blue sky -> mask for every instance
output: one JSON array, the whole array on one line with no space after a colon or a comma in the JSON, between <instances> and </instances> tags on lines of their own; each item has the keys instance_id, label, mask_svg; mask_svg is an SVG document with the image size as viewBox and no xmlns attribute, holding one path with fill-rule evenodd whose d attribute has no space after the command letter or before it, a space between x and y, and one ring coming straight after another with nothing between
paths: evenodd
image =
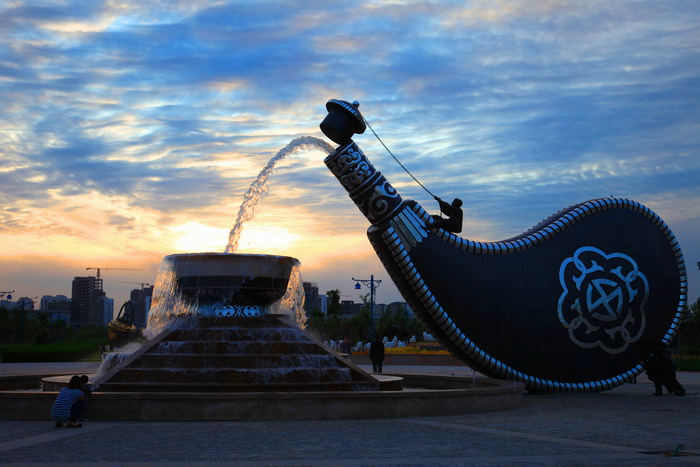
<instances>
[{"instance_id":1,"label":"blue sky","mask_svg":"<svg viewBox=\"0 0 700 467\"><path fill-rule=\"evenodd\" d=\"M293 138L306 135L322 137L319 127L329 98L361 101L361 110L387 145L425 186L447 200L457 196L466 201L464 237L495 241L520 233L561 208L592 198L613 195L647 204L669 224L681 243L689 270L691 300L699 296L700 218L700 10L694 1L370 1L337 2L101 1L6 1L0 4L0 152L0 290L16 290L16 296L70 295L70 280L92 266L142 268L142 272L111 271L104 274L106 290L119 307L134 282L153 282L160 259L167 254L188 251L223 251L244 192L266 162ZM365 237L367 223L323 164L324 154L312 150L297 153L278 164L240 250L292 255L301 259L304 278L319 283L322 292L335 287L357 301L351 277L374 275L385 280L377 295L381 303L400 299ZM435 203L394 162L370 133L354 138L403 196L435 211Z\"/></svg>"}]
</instances>

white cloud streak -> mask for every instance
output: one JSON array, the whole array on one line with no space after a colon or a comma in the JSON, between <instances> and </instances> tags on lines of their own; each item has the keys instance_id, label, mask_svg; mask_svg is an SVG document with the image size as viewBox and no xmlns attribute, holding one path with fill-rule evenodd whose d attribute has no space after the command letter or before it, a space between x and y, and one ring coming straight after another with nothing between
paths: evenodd
<instances>
[{"instance_id":1,"label":"white cloud streak","mask_svg":"<svg viewBox=\"0 0 700 467\"><path fill-rule=\"evenodd\" d=\"M466 221L488 240L514 235L568 204L612 194L659 206L661 217L686 220L681 225L697 225L700 133L700 12L693 1L471 1L261 2L145 1L7 1L0 9L0 38L6 46L0 53L0 147L3 163L0 169L0 232L16 235L40 229L74 232L77 227L60 221L64 210L84 210L92 194L120 201L99 220L103 228L128 234L138 227L175 226L179 217L217 229L230 224L243 192L257 172L278 149L300 135L317 135L327 98L359 99L366 117L389 146L424 184L444 198L458 196L466 201ZM265 202L280 209L303 206L316 219L306 228L363 232L363 221L321 164L322 154L302 155L276 170ZM431 209L430 197L415 186L369 134L355 138L405 198L415 198ZM699 241L695 232L677 232L682 243ZM697 275L691 272L691 297L697 295Z\"/></svg>"}]
</instances>

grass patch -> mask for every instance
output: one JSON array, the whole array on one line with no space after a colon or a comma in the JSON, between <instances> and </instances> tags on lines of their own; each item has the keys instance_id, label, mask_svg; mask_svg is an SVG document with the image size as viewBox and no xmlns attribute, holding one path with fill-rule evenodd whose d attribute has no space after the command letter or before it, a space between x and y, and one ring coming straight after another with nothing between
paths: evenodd
<instances>
[{"instance_id":1,"label":"grass patch","mask_svg":"<svg viewBox=\"0 0 700 467\"><path fill-rule=\"evenodd\" d=\"M681 357L674 360L677 365L677 369L680 371L700 372L700 359L696 357L697 358L685 358Z\"/></svg>"},{"instance_id":2,"label":"grass patch","mask_svg":"<svg viewBox=\"0 0 700 467\"><path fill-rule=\"evenodd\" d=\"M0 345L0 360L5 363L16 362L59 362L76 361L82 358L94 355L99 349L100 344L105 340L101 339L76 339L76 340L57 342L42 345L30 344L6 344Z\"/></svg>"}]
</instances>

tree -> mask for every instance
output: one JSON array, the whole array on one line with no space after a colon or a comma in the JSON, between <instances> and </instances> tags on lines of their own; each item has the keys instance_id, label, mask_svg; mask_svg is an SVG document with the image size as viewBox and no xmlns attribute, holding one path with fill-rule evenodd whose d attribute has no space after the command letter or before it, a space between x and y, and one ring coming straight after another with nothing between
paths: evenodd
<instances>
[{"instance_id":1,"label":"tree","mask_svg":"<svg viewBox=\"0 0 700 467\"><path fill-rule=\"evenodd\" d=\"M405 304L394 310L384 312L377 325L377 333L381 336L386 336L389 340L395 337L399 340L406 342L413 336L421 336L424 329L422 323L414 317L410 316L407 308Z\"/></svg>"},{"instance_id":2,"label":"tree","mask_svg":"<svg viewBox=\"0 0 700 467\"><path fill-rule=\"evenodd\" d=\"M326 292L326 296L328 297L328 314L341 314L341 307L340 303L341 291L337 289L333 289Z\"/></svg>"},{"instance_id":3,"label":"tree","mask_svg":"<svg viewBox=\"0 0 700 467\"><path fill-rule=\"evenodd\" d=\"M686 313L681 326L677 341L682 353L684 348L700 348L700 297L695 302L689 305L686 309Z\"/></svg>"}]
</instances>

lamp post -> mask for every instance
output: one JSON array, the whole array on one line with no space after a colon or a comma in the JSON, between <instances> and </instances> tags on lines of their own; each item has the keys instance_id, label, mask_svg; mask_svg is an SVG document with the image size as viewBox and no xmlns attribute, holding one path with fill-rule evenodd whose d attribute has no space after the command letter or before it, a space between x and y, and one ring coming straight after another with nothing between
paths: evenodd
<instances>
[{"instance_id":1,"label":"lamp post","mask_svg":"<svg viewBox=\"0 0 700 467\"><path fill-rule=\"evenodd\" d=\"M358 279L352 278L353 281L356 281L355 289L359 290L362 288L361 284L369 287L370 291L370 342L374 341L374 316L375 294L376 288L381 284L382 280L375 280L373 274L369 280L365 279Z\"/></svg>"}]
</instances>

